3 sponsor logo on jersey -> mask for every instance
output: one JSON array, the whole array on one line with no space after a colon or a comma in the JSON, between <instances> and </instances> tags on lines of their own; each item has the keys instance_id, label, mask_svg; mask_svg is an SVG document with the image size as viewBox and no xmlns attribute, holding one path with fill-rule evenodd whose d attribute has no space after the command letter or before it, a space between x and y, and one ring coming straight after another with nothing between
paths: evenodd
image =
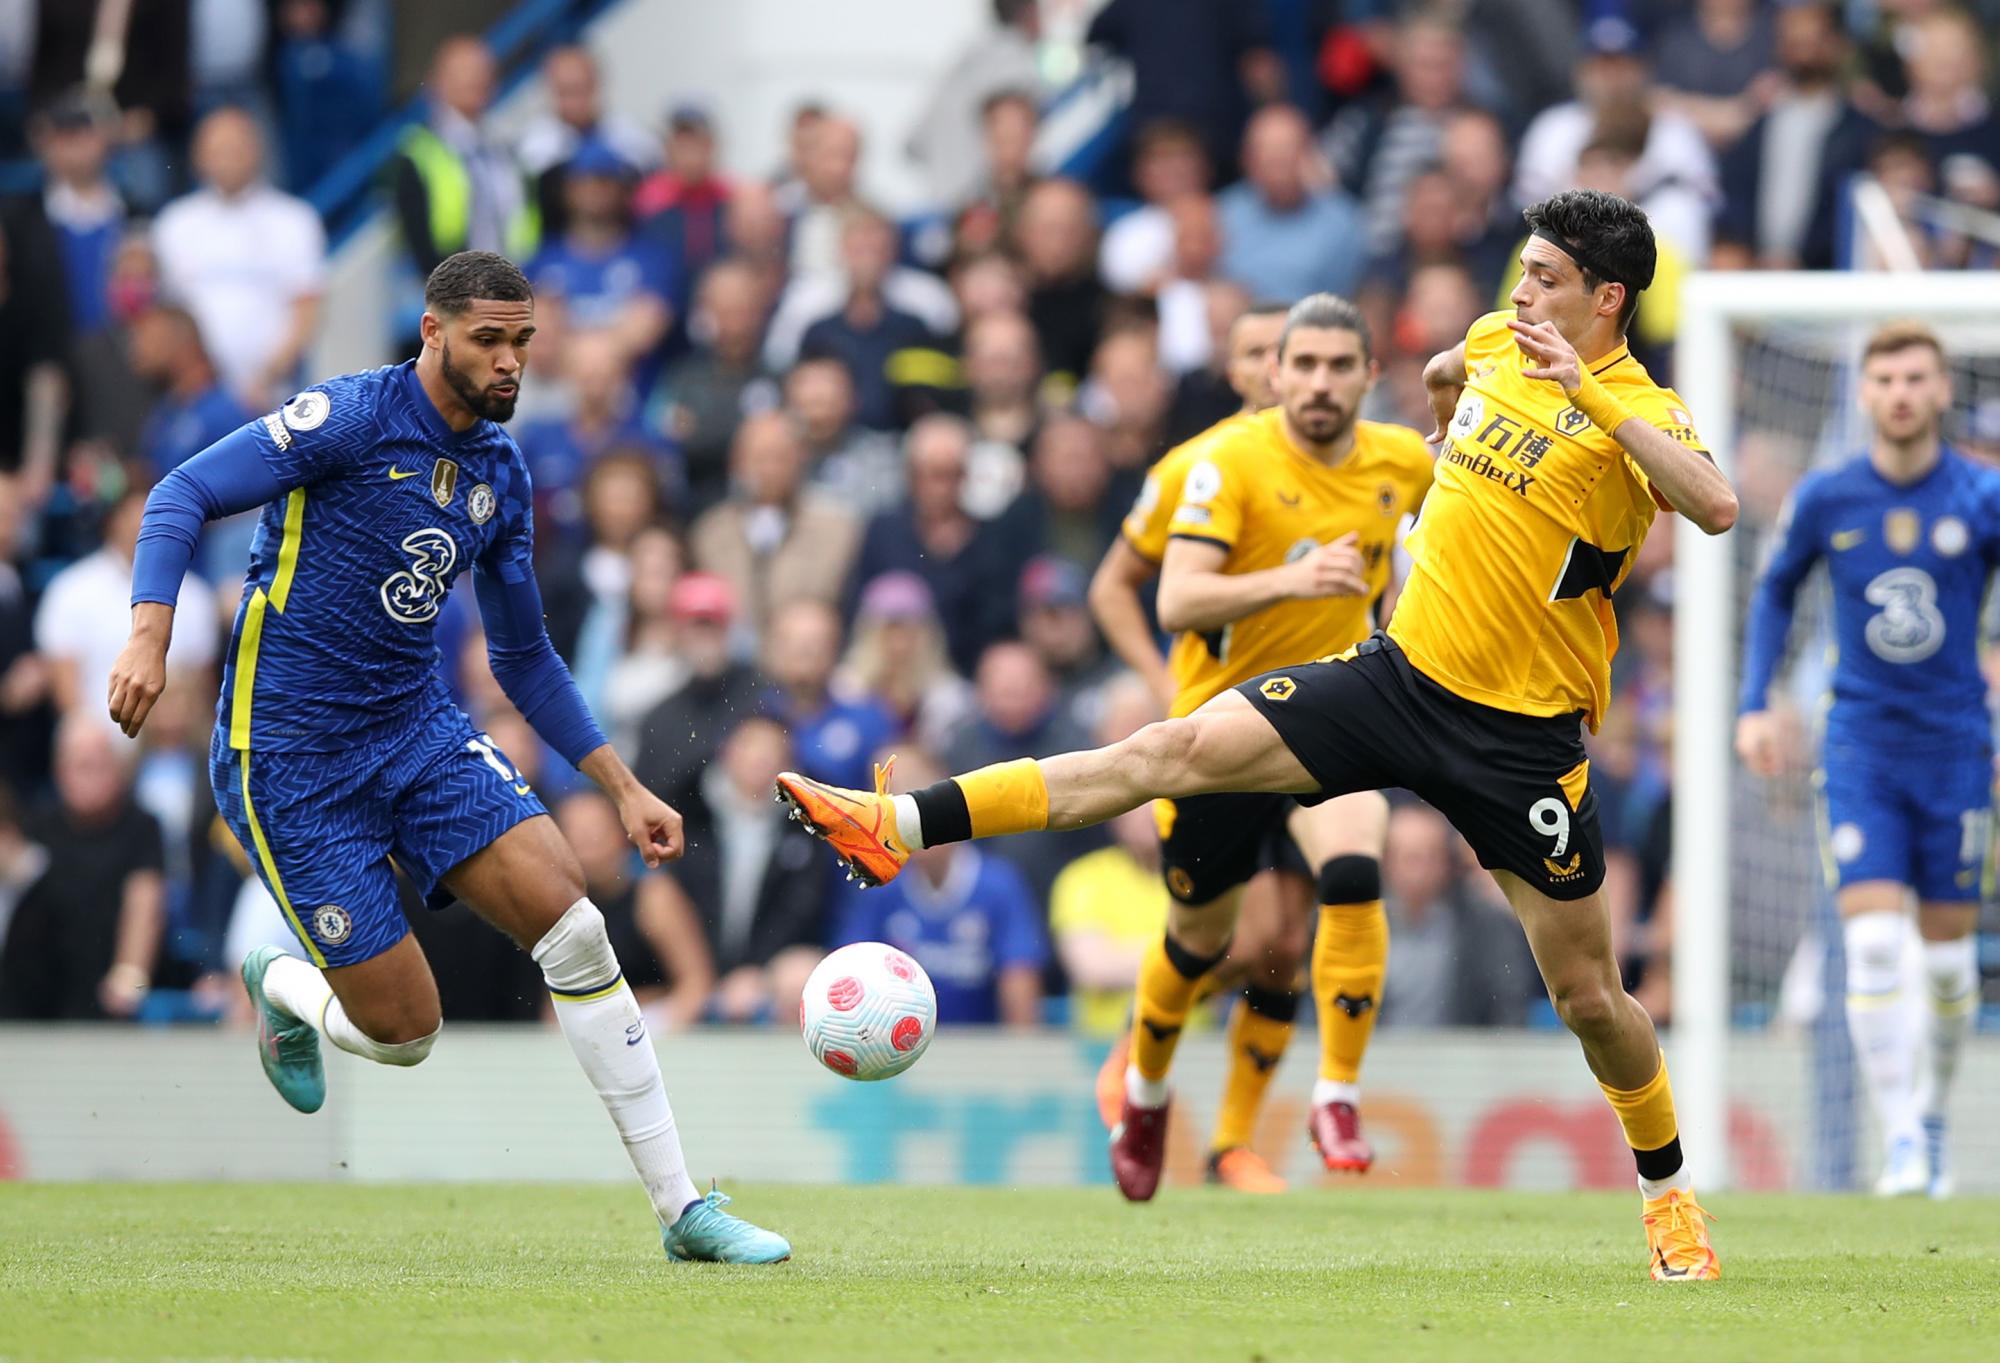
<instances>
[{"instance_id":1,"label":"3 sponsor logo on jersey","mask_svg":"<svg viewBox=\"0 0 2000 1363\"><path fill-rule=\"evenodd\" d=\"M405 624L423 624L434 620L450 587L458 553L455 541L449 533L437 527L426 527L406 536L400 545L409 558L409 567L390 576L380 587L380 598L386 612L394 619Z\"/></svg>"}]
</instances>

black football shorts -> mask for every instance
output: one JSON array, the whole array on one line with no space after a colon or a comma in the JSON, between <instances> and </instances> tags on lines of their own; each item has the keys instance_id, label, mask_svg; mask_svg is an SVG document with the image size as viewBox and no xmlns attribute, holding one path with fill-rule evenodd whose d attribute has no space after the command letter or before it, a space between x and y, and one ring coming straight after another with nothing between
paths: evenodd
<instances>
[{"instance_id":1,"label":"black football shorts","mask_svg":"<svg viewBox=\"0 0 2000 1363\"><path fill-rule=\"evenodd\" d=\"M1590 786L1580 713L1543 717L1516 714L1466 700L1416 671L1401 648L1379 631L1345 655L1263 674L1237 688L1273 726L1320 787L1319 794L1297 797L1303 805L1359 790L1405 787L1438 809L1465 837L1483 867L1511 872L1554 900L1583 899L1601 886L1605 869L1596 797Z\"/></svg>"},{"instance_id":2,"label":"black football shorts","mask_svg":"<svg viewBox=\"0 0 2000 1363\"><path fill-rule=\"evenodd\" d=\"M1160 825L1162 867L1170 894L1182 905L1206 905L1267 869L1288 870L1310 879L1312 873L1286 825L1298 802L1288 794L1224 793L1157 801L1155 806Z\"/></svg>"}]
</instances>

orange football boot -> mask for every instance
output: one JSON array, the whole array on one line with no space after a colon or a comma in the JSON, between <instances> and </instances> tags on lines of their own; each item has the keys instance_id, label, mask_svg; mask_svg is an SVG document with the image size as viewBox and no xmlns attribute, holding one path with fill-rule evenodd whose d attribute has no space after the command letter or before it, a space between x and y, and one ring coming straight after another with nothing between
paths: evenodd
<instances>
[{"instance_id":1,"label":"orange football boot","mask_svg":"<svg viewBox=\"0 0 2000 1363\"><path fill-rule=\"evenodd\" d=\"M831 786L788 771L780 774L776 780L777 799L790 807L790 816L815 836L827 842L834 854L848 867L848 877L872 888L893 880L910 858L910 850L897 831L894 799L886 789L895 764L892 756L887 764L876 764L874 793Z\"/></svg>"},{"instance_id":2,"label":"orange football boot","mask_svg":"<svg viewBox=\"0 0 2000 1363\"><path fill-rule=\"evenodd\" d=\"M1126 1073L1131 1051L1131 1034L1128 1026L1113 1042L1096 1076L1094 1086L1095 1098L1099 1114L1107 1130L1118 1124L1125 1095Z\"/></svg>"},{"instance_id":3,"label":"orange football boot","mask_svg":"<svg viewBox=\"0 0 2000 1363\"><path fill-rule=\"evenodd\" d=\"M1691 1193L1672 1188L1660 1198L1644 1201L1642 1218L1649 1244L1652 1278L1657 1281L1714 1281L1721 1276L1718 1258L1709 1241L1706 1222L1713 1218L1697 1204Z\"/></svg>"},{"instance_id":4,"label":"orange football boot","mask_svg":"<svg viewBox=\"0 0 2000 1363\"><path fill-rule=\"evenodd\" d=\"M1206 1180L1209 1184L1223 1186L1248 1194L1273 1195L1287 1192L1288 1184L1261 1156L1247 1146L1236 1146L1229 1149L1211 1152L1207 1161Z\"/></svg>"}]
</instances>

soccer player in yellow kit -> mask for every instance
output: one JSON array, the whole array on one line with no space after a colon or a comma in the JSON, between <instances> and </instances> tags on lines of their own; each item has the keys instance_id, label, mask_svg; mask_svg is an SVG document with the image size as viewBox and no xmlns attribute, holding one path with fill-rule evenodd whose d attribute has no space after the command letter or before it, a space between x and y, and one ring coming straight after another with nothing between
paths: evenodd
<instances>
[{"instance_id":1,"label":"soccer player in yellow kit","mask_svg":"<svg viewBox=\"0 0 2000 1363\"><path fill-rule=\"evenodd\" d=\"M859 876L877 882L896 874L913 848L941 841L1095 823L1150 799L1233 791L1287 792L1310 798L1403 785L1443 811L1496 876L1521 921L1557 1012L1578 1039L1636 1157L1652 1277L1662 1280L1714 1280L1721 1272L1683 1160L1668 1077L1649 1016L1621 987L1602 884L1602 843L1581 729L1602 719L1618 635L1610 597L1625 579L1658 507L1679 511L1707 533L1723 533L1737 519L1736 495L1699 442L1680 397L1654 383L1629 352L1624 335L1657 261L1651 224L1633 203L1600 191L1571 190L1532 205L1513 313L1488 314L1424 371L1442 441L1435 483L1409 547L1415 564L1388 631L1337 657L1280 670L1221 693L1193 715L1159 722L1108 748L996 765L905 795L835 790L786 774L779 791Z\"/></svg>"},{"instance_id":2,"label":"soccer player in yellow kit","mask_svg":"<svg viewBox=\"0 0 2000 1363\"><path fill-rule=\"evenodd\" d=\"M1430 483L1432 458L1415 431L1355 419L1375 372L1363 321L1351 303L1317 294L1283 317L1278 363L1237 381L1247 389L1275 383L1282 408L1232 417L1170 452L1155 468L1100 576L1135 577L1118 559L1162 564L1159 611L1164 626L1181 629L1167 666L1170 714L1187 715L1221 690L1283 663L1301 661L1365 637L1389 572L1394 537ZM1313 885L1322 904L1312 972L1323 1048L1310 1132L1328 1168L1366 1170L1374 1157L1359 1129L1358 1078L1386 968L1388 927L1381 905L1379 859L1387 806L1378 793L1356 793L1306 813L1288 796L1229 794L1159 802L1163 869L1174 905L1161 944L1141 965L1129 1048L1098 1093L1116 1134L1112 1163L1121 1190L1138 1201L1152 1196L1164 1157L1166 1071L1199 985L1225 956L1249 977L1229 1027L1230 1068L1208 1159L1210 1180L1253 1191L1281 1191L1284 1183L1249 1146L1258 1108L1291 1034ZM1268 317L1240 322L1231 339L1252 352ZM1153 647L1141 618L1138 645Z\"/></svg>"}]
</instances>

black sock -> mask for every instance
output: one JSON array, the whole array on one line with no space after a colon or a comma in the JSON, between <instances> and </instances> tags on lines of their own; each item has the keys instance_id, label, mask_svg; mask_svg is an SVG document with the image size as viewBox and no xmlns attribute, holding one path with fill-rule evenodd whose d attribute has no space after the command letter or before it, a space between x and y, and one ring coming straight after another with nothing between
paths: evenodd
<instances>
[{"instance_id":1,"label":"black sock","mask_svg":"<svg viewBox=\"0 0 2000 1363\"><path fill-rule=\"evenodd\" d=\"M953 779L945 779L925 788L910 793L916 805L921 823L921 838L927 848L949 843L969 840L972 836L968 806L963 791Z\"/></svg>"},{"instance_id":2,"label":"black sock","mask_svg":"<svg viewBox=\"0 0 2000 1363\"><path fill-rule=\"evenodd\" d=\"M1684 1162L1680 1140L1677 1136L1665 1145L1651 1150L1633 1150L1639 1176L1651 1182L1658 1182L1672 1177L1681 1170Z\"/></svg>"}]
</instances>

